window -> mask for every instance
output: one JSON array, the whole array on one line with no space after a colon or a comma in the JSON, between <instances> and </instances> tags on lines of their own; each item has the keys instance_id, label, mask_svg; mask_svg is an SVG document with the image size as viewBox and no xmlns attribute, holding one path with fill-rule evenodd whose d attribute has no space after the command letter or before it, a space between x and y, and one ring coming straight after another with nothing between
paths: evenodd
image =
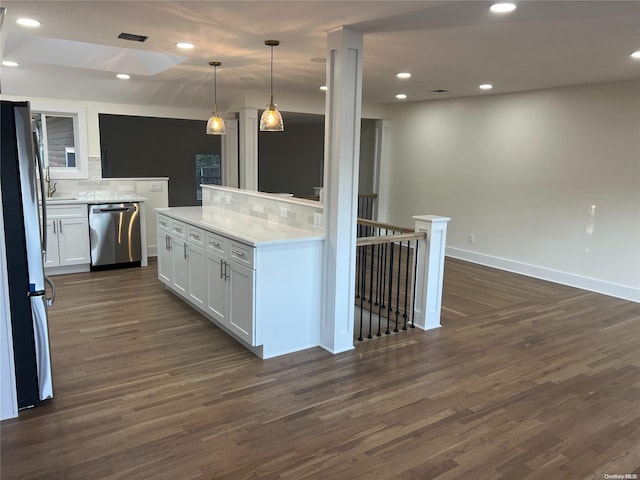
<instances>
[{"instance_id":1,"label":"window","mask_svg":"<svg viewBox=\"0 0 640 480\"><path fill-rule=\"evenodd\" d=\"M201 184L218 185L222 185L221 156L217 154L195 154L196 172L196 199L201 202L202 198L202 193Z\"/></svg>"},{"instance_id":2,"label":"window","mask_svg":"<svg viewBox=\"0 0 640 480\"><path fill-rule=\"evenodd\" d=\"M86 115L85 109L81 107L65 106L45 102L33 101L31 104L32 122L38 133L40 143L39 147L40 153L44 166L49 167L51 179L75 179L88 178L88 169Z\"/></svg>"}]
</instances>

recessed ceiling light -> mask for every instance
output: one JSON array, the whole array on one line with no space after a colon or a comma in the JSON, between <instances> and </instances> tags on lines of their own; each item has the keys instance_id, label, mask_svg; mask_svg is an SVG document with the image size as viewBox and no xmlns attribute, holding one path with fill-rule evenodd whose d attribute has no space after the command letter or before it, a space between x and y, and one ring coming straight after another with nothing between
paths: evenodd
<instances>
[{"instance_id":1,"label":"recessed ceiling light","mask_svg":"<svg viewBox=\"0 0 640 480\"><path fill-rule=\"evenodd\" d=\"M632 53L631 52L631 57L636 59L640 59L640 50L636 51Z\"/></svg>"},{"instance_id":2,"label":"recessed ceiling light","mask_svg":"<svg viewBox=\"0 0 640 480\"><path fill-rule=\"evenodd\" d=\"M490 11L494 13L508 13L513 11L516 9L516 5L512 3L497 3L490 6Z\"/></svg>"},{"instance_id":3,"label":"recessed ceiling light","mask_svg":"<svg viewBox=\"0 0 640 480\"><path fill-rule=\"evenodd\" d=\"M17 62L8 60L1 61L3 66L12 67L17 67L19 64Z\"/></svg>"},{"instance_id":4,"label":"recessed ceiling light","mask_svg":"<svg viewBox=\"0 0 640 480\"><path fill-rule=\"evenodd\" d=\"M39 27L42 23L34 19L26 18L19 18L16 23L22 26L36 28L34 27Z\"/></svg>"},{"instance_id":5,"label":"recessed ceiling light","mask_svg":"<svg viewBox=\"0 0 640 480\"><path fill-rule=\"evenodd\" d=\"M124 80L130 79L130 75L121 73L119 74L118 74L115 76L119 79Z\"/></svg>"},{"instance_id":6,"label":"recessed ceiling light","mask_svg":"<svg viewBox=\"0 0 640 480\"><path fill-rule=\"evenodd\" d=\"M407 95L405 94L397 94L396 93L395 98L399 100L403 100L407 98Z\"/></svg>"},{"instance_id":7,"label":"recessed ceiling light","mask_svg":"<svg viewBox=\"0 0 640 480\"><path fill-rule=\"evenodd\" d=\"M328 90L328 87L325 85L318 87L321 89L319 90L326 91Z\"/></svg>"},{"instance_id":8,"label":"recessed ceiling light","mask_svg":"<svg viewBox=\"0 0 640 480\"><path fill-rule=\"evenodd\" d=\"M407 72L401 72L396 74L396 77L400 79L406 79L411 78L411 73Z\"/></svg>"},{"instance_id":9,"label":"recessed ceiling light","mask_svg":"<svg viewBox=\"0 0 640 480\"><path fill-rule=\"evenodd\" d=\"M194 45L190 43L186 42L178 42L180 43L176 43L176 47L182 49L193 49L194 47Z\"/></svg>"},{"instance_id":10,"label":"recessed ceiling light","mask_svg":"<svg viewBox=\"0 0 640 480\"><path fill-rule=\"evenodd\" d=\"M493 85L491 84L482 84L478 87L482 90L491 90L493 87Z\"/></svg>"}]
</instances>

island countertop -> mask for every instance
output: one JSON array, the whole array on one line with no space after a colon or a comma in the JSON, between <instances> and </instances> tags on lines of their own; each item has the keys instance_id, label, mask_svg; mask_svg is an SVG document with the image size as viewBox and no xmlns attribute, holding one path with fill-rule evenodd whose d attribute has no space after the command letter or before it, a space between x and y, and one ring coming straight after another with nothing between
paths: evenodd
<instances>
[{"instance_id":1,"label":"island countertop","mask_svg":"<svg viewBox=\"0 0 640 480\"><path fill-rule=\"evenodd\" d=\"M223 209L215 209L212 218L203 219L203 208L199 206L179 207L157 208L155 212L186 223L197 226L206 230L213 230L240 242L255 246L289 242L316 241L324 240L324 233L320 231L314 231L290 226L239 213L227 211Z\"/></svg>"}]
</instances>

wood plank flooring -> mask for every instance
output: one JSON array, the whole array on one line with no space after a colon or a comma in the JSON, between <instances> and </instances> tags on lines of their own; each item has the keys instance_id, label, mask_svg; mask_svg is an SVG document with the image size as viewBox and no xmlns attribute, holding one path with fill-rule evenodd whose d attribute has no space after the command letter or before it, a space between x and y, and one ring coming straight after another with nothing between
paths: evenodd
<instances>
[{"instance_id":1,"label":"wood plank flooring","mask_svg":"<svg viewBox=\"0 0 640 480\"><path fill-rule=\"evenodd\" d=\"M355 350L334 356L318 348L262 362L169 292L156 279L155 267L55 277L59 295L50 317L55 399L0 424L2 480L237 479L603 479L606 474L640 474L640 305L458 261L446 259L443 328L425 333L417 330L358 344Z\"/></svg>"}]
</instances>

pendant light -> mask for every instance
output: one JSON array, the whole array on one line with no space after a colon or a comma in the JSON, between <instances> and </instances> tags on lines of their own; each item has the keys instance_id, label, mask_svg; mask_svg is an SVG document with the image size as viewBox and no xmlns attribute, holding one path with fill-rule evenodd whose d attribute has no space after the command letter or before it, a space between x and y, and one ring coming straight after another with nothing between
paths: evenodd
<instances>
[{"instance_id":1,"label":"pendant light","mask_svg":"<svg viewBox=\"0 0 640 480\"><path fill-rule=\"evenodd\" d=\"M214 110L212 115L207 122L206 129L206 134L213 135L222 135L226 134L225 123L223 119L219 115L217 111L217 67L221 66L221 62L213 61L208 64L214 67Z\"/></svg>"},{"instance_id":2,"label":"pendant light","mask_svg":"<svg viewBox=\"0 0 640 480\"><path fill-rule=\"evenodd\" d=\"M280 131L284 131L284 125L281 113L276 108L276 104L273 103L273 47L278 46L280 42L277 40L266 40L265 45L271 47L270 87L271 94L270 98L270 102L267 106L267 109L262 113L260 121L260 131L273 132Z\"/></svg>"}]
</instances>

